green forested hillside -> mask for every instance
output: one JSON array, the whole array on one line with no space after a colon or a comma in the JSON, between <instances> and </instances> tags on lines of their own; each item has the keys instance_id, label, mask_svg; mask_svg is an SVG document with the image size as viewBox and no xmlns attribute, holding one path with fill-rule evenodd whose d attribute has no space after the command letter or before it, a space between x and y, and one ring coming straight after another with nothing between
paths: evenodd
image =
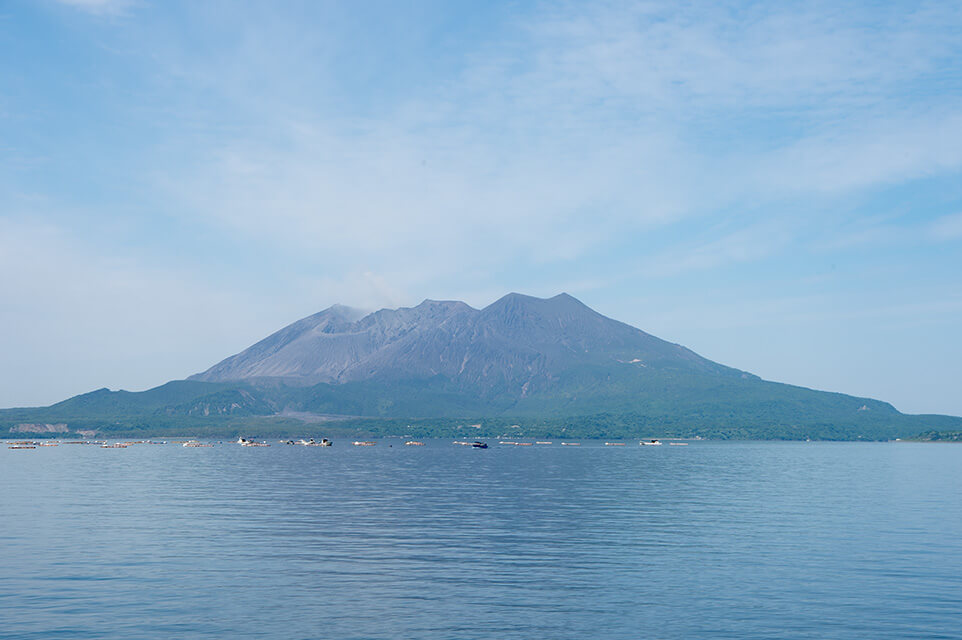
<instances>
[{"instance_id":1,"label":"green forested hillside","mask_svg":"<svg viewBox=\"0 0 962 640\"><path fill-rule=\"evenodd\" d=\"M332 428L377 434L412 433L424 436L458 435L466 424L481 424L483 435L499 435L506 427L519 426L511 433L558 437L642 437L650 434L681 437L807 439L887 439L912 436L923 431L962 429L962 419L948 416L913 416L901 414L887 403L763 381L753 377L713 379L696 376L628 375L602 385L590 382L595 375L577 375L554 391L514 400L499 394L489 398L468 394L453 381L438 377L426 380L356 382L339 385L321 384L308 387L176 381L142 393L99 390L44 408L0 410L0 430L7 432L23 423L66 423L71 431L90 429L105 433L196 433L234 435L252 431L282 435L314 432Z\"/></svg>"}]
</instances>

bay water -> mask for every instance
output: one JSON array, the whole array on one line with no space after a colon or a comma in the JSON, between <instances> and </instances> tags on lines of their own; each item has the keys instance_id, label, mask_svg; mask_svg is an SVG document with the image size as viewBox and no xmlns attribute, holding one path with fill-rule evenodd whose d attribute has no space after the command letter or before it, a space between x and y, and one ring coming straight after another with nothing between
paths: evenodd
<instances>
[{"instance_id":1,"label":"bay water","mask_svg":"<svg viewBox=\"0 0 962 640\"><path fill-rule=\"evenodd\" d=\"M207 448L140 444L122 450L69 444L32 450L0 450L0 638L281 638L578 639L698 638L962 638L962 445L907 443L692 442L689 446L615 447L584 441L579 445L492 446L483 451L436 440L418 448L388 438L369 448L339 441L331 448L284 446L252 448L223 443Z\"/></svg>"}]
</instances>

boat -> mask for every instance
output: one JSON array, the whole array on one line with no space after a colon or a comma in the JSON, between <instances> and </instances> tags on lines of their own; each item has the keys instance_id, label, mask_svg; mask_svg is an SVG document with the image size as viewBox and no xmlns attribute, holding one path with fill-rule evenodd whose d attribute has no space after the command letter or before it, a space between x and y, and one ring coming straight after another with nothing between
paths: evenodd
<instances>
[{"instance_id":1,"label":"boat","mask_svg":"<svg viewBox=\"0 0 962 640\"><path fill-rule=\"evenodd\" d=\"M605 446L625 446L625 443L619 442L605 442Z\"/></svg>"},{"instance_id":2,"label":"boat","mask_svg":"<svg viewBox=\"0 0 962 640\"><path fill-rule=\"evenodd\" d=\"M418 441L406 441L408 442L404 442L405 446L425 446L424 442Z\"/></svg>"},{"instance_id":3,"label":"boat","mask_svg":"<svg viewBox=\"0 0 962 640\"><path fill-rule=\"evenodd\" d=\"M354 441L352 444L355 446L375 446L377 443L373 441Z\"/></svg>"},{"instance_id":4,"label":"boat","mask_svg":"<svg viewBox=\"0 0 962 640\"><path fill-rule=\"evenodd\" d=\"M656 440L652 439L654 440L645 441L641 441L638 443L642 446L661 446L662 444L660 441Z\"/></svg>"},{"instance_id":5,"label":"boat","mask_svg":"<svg viewBox=\"0 0 962 640\"><path fill-rule=\"evenodd\" d=\"M182 447L190 447L194 448L201 447L213 447L213 444L207 443L201 443L197 441L188 441L183 443Z\"/></svg>"},{"instance_id":6,"label":"boat","mask_svg":"<svg viewBox=\"0 0 962 640\"><path fill-rule=\"evenodd\" d=\"M486 443L479 441L454 441L453 444L463 446L467 446L475 448L484 449L488 448L488 445Z\"/></svg>"},{"instance_id":7,"label":"boat","mask_svg":"<svg viewBox=\"0 0 962 640\"><path fill-rule=\"evenodd\" d=\"M562 442L561 445L564 446L580 446L580 443L572 442Z\"/></svg>"},{"instance_id":8,"label":"boat","mask_svg":"<svg viewBox=\"0 0 962 640\"><path fill-rule=\"evenodd\" d=\"M326 438L322 438L321 442L315 442L312 437L308 442L304 443L302 442L304 446L323 447L328 447L332 446L332 442Z\"/></svg>"},{"instance_id":9,"label":"boat","mask_svg":"<svg viewBox=\"0 0 962 640\"><path fill-rule=\"evenodd\" d=\"M243 437L240 437L237 442L239 444L242 446L253 447L267 447L272 446L265 442L259 442L252 440L247 439Z\"/></svg>"},{"instance_id":10,"label":"boat","mask_svg":"<svg viewBox=\"0 0 962 640\"><path fill-rule=\"evenodd\" d=\"M8 449L36 449L37 447L33 445L12 445L14 446L9 446Z\"/></svg>"}]
</instances>

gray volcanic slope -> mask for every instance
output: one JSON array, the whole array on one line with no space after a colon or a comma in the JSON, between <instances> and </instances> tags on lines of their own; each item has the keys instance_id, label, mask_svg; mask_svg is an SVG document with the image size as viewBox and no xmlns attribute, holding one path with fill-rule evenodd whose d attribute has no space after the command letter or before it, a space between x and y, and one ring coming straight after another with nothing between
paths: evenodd
<instances>
[{"instance_id":1,"label":"gray volcanic slope","mask_svg":"<svg viewBox=\"0 0 962 640\"><path fill-rule=\"evenodd\" d=\"M344 383L376 379L381 380L421 379L442 376L464 387L480 389L508 386L517 388L522 395L548 389L564 372L586 366L646 368L651 371L665 371L727 377L748 375L705 359L685 348L659 339L629 325L607 318L565 293L545 300L512 292L479 311L460 301L425 301L413 308L385 309L365 315L354 309L337 305L290 325L241 352L190 378L210 382L281 380L289 384Z\"/></svg>"}]
</instances>

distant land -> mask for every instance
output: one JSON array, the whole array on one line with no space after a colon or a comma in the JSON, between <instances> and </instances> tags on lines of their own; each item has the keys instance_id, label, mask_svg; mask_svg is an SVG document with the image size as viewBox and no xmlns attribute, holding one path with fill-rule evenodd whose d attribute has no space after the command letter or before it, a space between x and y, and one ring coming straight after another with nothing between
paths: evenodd
<instances>
[{"instance_id":1,"label":"distant land","mask_svg":"<svg viewBox=\"0 0 962 640\"><path fill-rule=\"evenodd\" d=\"M170 434L212 436L358 433L448 437L454 435L634 438L650 436L743 439L785 439L882 440L962 430L962 418L937 415L905 415L886 402L766 381L752 374L707 360L690 350L604 316L565 293L545 300L512 292L479 311L462 302L426 300L413 308L383 309L370 314L339 304L296 322L198 374L142 392L96 390L47 407L0 410L0 430L7 433L62 437L74 433L129 436Z\"/></svg>"}]
</instances>

